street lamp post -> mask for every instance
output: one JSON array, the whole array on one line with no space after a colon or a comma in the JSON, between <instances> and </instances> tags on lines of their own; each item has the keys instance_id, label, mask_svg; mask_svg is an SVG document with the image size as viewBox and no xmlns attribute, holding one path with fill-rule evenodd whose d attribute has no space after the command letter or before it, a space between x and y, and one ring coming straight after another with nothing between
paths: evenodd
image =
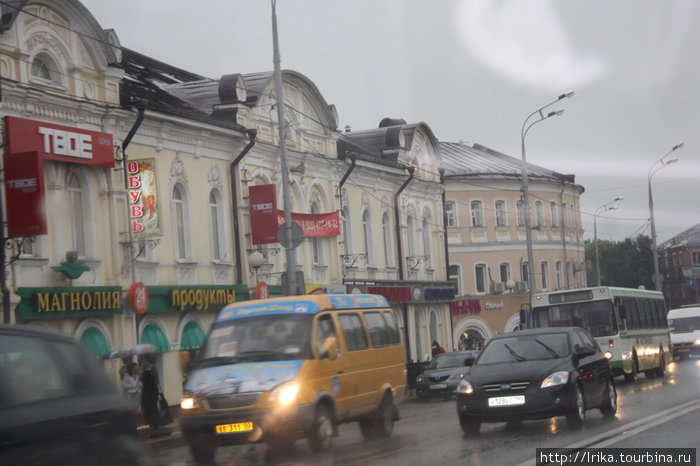
<instances>
[{"instance_id":1,"label":"street lamp post","mask_svg":"<svg viewBox=\"0 0 700 466\"><path fill-rule=\"evenodd\" d=\"M551 117L561 115L565 110L552 111L544 114L543 110L563 99L572 97L575 91L570 91L559 96L553 101L531 113L524 121L521 131L522 180L522 186L524 206L524 210L528 263L528 291L530 299L535 291L534 264L531 225L530 205L529 200L529 184L525 145L525 138L529 129L535 124Z\"/></svg>"},{"instance_id":2,"label":"street lamp post","mask_svg":"<svg viewBox=\"0 0 700 466\"><path fill-rule=\"evenodd\" d=\"M654 163L650 168L648 175L648 193L649 203L650 221L652 241L652 247L654 270L654 283L656 291L661 291L661 287L659 273L659 267L657 253L657 245L653 201L651 182L653 175L662 168L679 160L676 158L665 160L672 152L683 147L684 143L680 141L680 143L672 147L672 149Z\"/></svg>"},{"instance_id":3,"label":"street lamp post","mask_svg":"<svg viewBox=\"0 0 700 466\"><path fill-rule=\"evenodd\" d=\"M619 196L613 200L597 208L594 213L594 234L595 250L596 266L597 286L601 287L601 278L599 262L598 237L597 236L597 217L600 213L611 210L615 210L619 207L610 204L620 201L624 199L623 197Z\"/></svg>"}]
</instances>

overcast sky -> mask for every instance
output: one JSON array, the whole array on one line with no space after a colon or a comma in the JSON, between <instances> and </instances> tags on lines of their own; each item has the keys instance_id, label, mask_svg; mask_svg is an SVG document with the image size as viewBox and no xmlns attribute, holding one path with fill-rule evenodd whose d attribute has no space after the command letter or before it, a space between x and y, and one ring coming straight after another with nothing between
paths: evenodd
<instances>
[{"instance_id":1,"label":"overcast sky","mask_svg":"<svg viewBox=\"0 0 700 466\"><path fill-rule=\"evenodd\" d=\"M404 118L408 123L427 122L439 140L447 142L476 142L515 157L521 158L521 126L528 115L570 89L576 93L550 109L566 109L564 114L536 124L526 136L527 161L563 173L576 175L576 182L586 189L581 198L584 238L593 239L593 212L619 195L624 197L616 211L597 212L598 238L618 241L641 234L649 235L648 175L655 163L681 141L685 146L672 154L680 160L652 175L655 222L659 243L700 222L700 161L697 156L700 138L700 2L690 0L278 0L277 13L282 68L298 71L314 82L328 103L336 105L341 129L349 125L355 130L373 128L385 117ZM122 45L161 61L210 78L233 73L249 73L273 70L271 3L265 0L208 0L196 2L180 0L82 0L104 29L115 29Z\"/></svg>"}]
</instances>

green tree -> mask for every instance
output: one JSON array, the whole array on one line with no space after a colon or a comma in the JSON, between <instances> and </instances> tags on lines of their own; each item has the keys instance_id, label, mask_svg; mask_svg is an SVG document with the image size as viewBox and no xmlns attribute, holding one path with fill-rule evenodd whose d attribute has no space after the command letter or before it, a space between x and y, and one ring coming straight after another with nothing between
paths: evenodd
<instances>
[{"instance_id":1,"label":"green tree","mask_svg":"<svg viewBox=\"0 0 700 466\"><path fill-rule=\"evenodd\" d=\"M635 238L628 238L620 242L605 240L598 240L598 254L600 263L601 285L608 286L616 286L632 288L643 286L647 289L654 290L653 273L653 256L650 236L639 235ZM593 241L586 240L585 245L585 250L587 265L587 279L589 286L597 285L595 245Z\"/></svg>"}]
</instances>

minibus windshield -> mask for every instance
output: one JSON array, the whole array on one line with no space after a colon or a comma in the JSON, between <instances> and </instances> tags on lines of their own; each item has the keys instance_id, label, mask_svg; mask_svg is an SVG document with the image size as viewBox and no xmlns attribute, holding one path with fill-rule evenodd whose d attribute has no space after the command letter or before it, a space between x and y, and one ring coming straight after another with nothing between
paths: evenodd
<instances>
[{"instance_id":1,"label":"minibus windshield","mask_svg":"<svg viewBox=\"0 0 700 466\"><path fill-rule=\"evenodd\" d=\"M264 361L313 358L310 343L311 322L312 316L304 315L298 315L278 314L237 319L225 321L214 325L206 340L198 365L206 365L247 361Z\"/></svg>"}]
</instances>

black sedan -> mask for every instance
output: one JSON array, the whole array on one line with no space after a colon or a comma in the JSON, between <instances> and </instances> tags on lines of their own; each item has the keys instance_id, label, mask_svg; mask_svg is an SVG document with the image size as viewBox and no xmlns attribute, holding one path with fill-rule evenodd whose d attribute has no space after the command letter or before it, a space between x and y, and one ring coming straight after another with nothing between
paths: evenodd
<instances>
[{"instance_id":1,"label":"black sedan","mask_svg":"<svg viewBox=\"0 0 700 466\"><path fill-rule=\"evenodd\" d=\"M501 422L565 416L570 427L580 427L585 419L586 410L596 408L600 409L604 416L613 417L617 410L617 395L612 372L608 361L598 345L588 332L580 328L564 327L527 330L498 335L491 339L483 349L467 375L459 384L456 391L457 411L461 427L465 433L478 433L481 422Z\"/></svg>"},{"instance_id":2,"label":"black sedan","mask_svg":"<svg viewBox=\"0 0 700 466\"><path fill-rule=\"evenodd\" d=\"M81 343L66 334L24 325L0 325L0 464L45 465L98 465L108 466L145 464L147 458L137 435L137 424L133 409L108 379L103 369Z\"/></svg>"},{"instance_id":3,"label":"black sedan","mask_svg":"<svg viewBox=\"0 0 700 466\"><path fill-rule=\"evenodd\" d=\"M442 397L448 399L452 397L458 384L463 378L478 355L478 351L460 351L439 354L429 363L424 372L416 377L416 394L419 400L424 401L431 397Z\"/></svg>"}]
</instances>

